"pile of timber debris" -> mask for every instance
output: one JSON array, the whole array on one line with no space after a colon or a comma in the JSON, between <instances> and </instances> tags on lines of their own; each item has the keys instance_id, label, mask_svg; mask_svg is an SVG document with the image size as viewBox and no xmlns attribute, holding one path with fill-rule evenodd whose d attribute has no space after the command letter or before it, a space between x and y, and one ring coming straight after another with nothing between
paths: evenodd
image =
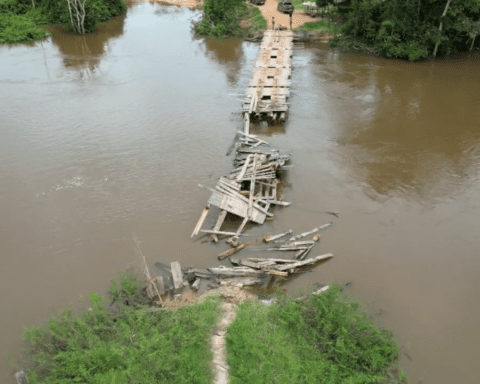
<instances>
[{"instance_id":1,"label":"pile of timber debris","mask_svg":"<svg viewBox=\"0 0 480 384\"><path fill-rule=\"evenodd\" d=\"M182 288L190 285L192 289L197 290L201 287L208 289L217 288L223 280L241 286L262 285L270 283L277 277L286 278L293 274L297 274L303 271L302 267L312 266L319 262L334 257L330 253L306 259L307 254L311 251L315 244L320 240L321 236L315 233L330 226L333 224L329 223L285 240L279 240L293 232L291 230L275 236L268 236L263 239L267 247L259 247L251 250L260 251L295 252L294 259L280 258L256 258L250 257L245 259L229 258L232 267L221 266L204 269L189 267L181 268L179 262L173 262L169 265L161 262L156 262L155 264L161 276L157 277L157 281L162 282L159 290L163 295L167 290L174 294ZM248 244L244 244L230 250L228 255L244 248ZM298 241L298 240L311 234L315 234L312 240ZM224 254L219 255L220 260L225 258Z\"/></svg>"},{"instance_id":2,"label":"pile of timber debris","mask_svg":"<svg viewBox=\"0 0 480 384\"><path fill-rule=\"evenodd\" d=\"M214 241L218 241L217 235L232 236L230 240L233 244L238 243L238 239L248 221L252 221L258 224L263 224L267 217L274 217L273 213L269 212L271 205L288 206L290 203L279 200L278 196L279 172L287 167L286 163L290 162L290 155L280 153L278 149L271 148L269 144L254 135L239 132L240 137L236 145L234 168L227 176L220 178L214 189L201 186L211 191L211 195L192 234L192 238L202 232L211 234ZM227 232L220 230L228 212L244 219L236 232ZM201 228L209 212L212 205L221 209L215 225L211 230Z\"/></svg>"}]
</instances>

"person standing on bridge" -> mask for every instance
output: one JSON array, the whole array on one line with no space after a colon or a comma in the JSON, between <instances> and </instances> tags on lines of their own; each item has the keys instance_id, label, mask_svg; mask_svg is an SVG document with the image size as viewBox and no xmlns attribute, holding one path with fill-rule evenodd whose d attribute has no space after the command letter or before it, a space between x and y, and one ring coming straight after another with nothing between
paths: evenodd
<instances>
[{"instance_id":1,"label":"person standing on bridge","mask_svg":"<svg viewBox=\"0 0 480 384\"><path fill-rule=\"evenodd\" d=\"M272 18L272 27L273 31L275 28L275 20L273 16Z\"/></svg>"},{"instance_id":2,"label":"person standing on bridge","mask_svg":"<svg viewBox=\"0 0 480 384\"><path fill-rule=\"evenodd\" d=\"M292 22L293 8L289 13L290 31L291 29L292 31Z\"/></svg>"}]
</instances>

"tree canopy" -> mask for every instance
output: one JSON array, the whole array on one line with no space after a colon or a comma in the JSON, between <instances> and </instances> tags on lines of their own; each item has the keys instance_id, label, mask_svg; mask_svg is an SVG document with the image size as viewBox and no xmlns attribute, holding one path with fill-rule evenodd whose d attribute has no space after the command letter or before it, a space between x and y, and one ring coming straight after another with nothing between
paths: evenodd
<instances>
[{"instance_id":1,"label":"tree canopy","mask_svg":"<svg viewBox=\"0 0 480 384\"><path fill-rule=\"evenodd\" d=\"M449 55L456 52L469 51L480 48L480 0L348 0L338 1L329 0L330 4L338 4L338 13L347 19L342 26L342 34L338 39L337 43L348 45L363 44L388 57L416 60L424 59L432 55L437 56ZM324 0L318 0L322 5Z\"/></svg>"}]
</instances>

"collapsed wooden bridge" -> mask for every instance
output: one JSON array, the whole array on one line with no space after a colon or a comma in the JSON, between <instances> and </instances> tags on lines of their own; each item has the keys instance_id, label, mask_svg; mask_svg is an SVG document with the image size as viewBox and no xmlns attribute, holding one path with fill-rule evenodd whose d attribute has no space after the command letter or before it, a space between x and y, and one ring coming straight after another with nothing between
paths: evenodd
<instances>
[{"instance_id":1,"label":"collapsed wooden bridge","mask_svg":"<svg viewBox=\"0 0 480 384\"><path fill-rule=\"evenodd\" d=\"M267 217L274 216L269 210L271 205L287 206L291 203L283 201L279 198L278 188L280 171L286 169L290 160L290 154L283 154L277 149L273 148L265 141L250 133L250 118L266 117L271 120L284 121L288 109L287 100L289 93L291 70L291 62L294 35L292 31L284 31L274 30L265 32L260 48L260 56L253 69L253 79L249 85L246 99L242 103L242 112L244 120L244 132L240 132L235 151L234 168L227 176L220 178L215 188L203 187L213 192L193 232L192 237L200 232L211 233L213 241L218 242L217 235L232 236L231 242L234 246L248 221L252 221L258 224L263 224ZM243 218L241 225L235 232L220 231L227 212ZM208 230L202 229L203 224L210 211L212 205L221 209L216 223L213 228Z\"/></svg>"}]
</instances>

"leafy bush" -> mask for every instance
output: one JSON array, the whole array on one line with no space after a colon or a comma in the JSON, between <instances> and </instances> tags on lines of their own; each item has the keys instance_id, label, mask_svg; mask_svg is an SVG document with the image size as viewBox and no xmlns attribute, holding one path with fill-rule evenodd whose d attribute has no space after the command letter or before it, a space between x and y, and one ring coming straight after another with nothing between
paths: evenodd
<instances>
[{"instance_id":1,"label":"leafy bush","mask_svg":"<svg viewBox=\"0 0 480 384\"><path fill-rule=\"evenodd\" d=\"M205 0L203 7L204 15L203 19L195 26L196 33L200 35L206 35L215 37L238 36L242 36L244 32L240 25L240 20L248 15L248 9L244 0Z\"/></svg>"},{"instance_id":2,"label":"leafy bush","mask_svg":"<svg viewBox=\"0 0 480 384\"><path fill-rule=\"evenodd\" d=\"M277 299L277 303L267 306L255 301L242 304L227 334L227 346L228 360L233 383L378 383L391 375L389 370L398 354L398 347L390 332L380 329L368 319L365 313L361 312L356 302L343 301L339 299L340 287L334 287L320 295L312 296L305 302L292 300L285 297Z\"/></svg>"},{"instance_id":3,"label":"leafy bush","mask_svg":"<svg viewBox=\"0 0 480 384\"><path fill-rule=\"evenodd\" d=\"M5 14L0 14L0 44L15 44L19 43L32 42L45 39L50 34L45 30L37 27L35 22L28 17L21 15L7 13Z\"/></svg>"},{"instance_id":4,"label":"leafy bush","mask_svg":"<svg viewBox=\"0 0 480 384\"><path fill-rule=\"evenodd\" d=\"M72 309L61 312L58 316L51 318L45 327L30 329L25 332L24 337L30 344L29 354L34 363L28 374L29 383L99 383L209 383L214 380L210 367L212 356L209 345L212 330L217 319L219 301L215 299L206 300L202 303L173 310L160 309L138 304L134 306L117 303L115 307L109 307L104 297L90 292L89 299L92 306L75 315ZM120 301L138 294L138 286L135 280L125 275L108 289Z\"/></svg>"},{"instance_id":5,"label":"leafy bush","mask_svg":"<svg viewBox=\"0 0 480 384\"><path fill-rule=\"evenodd\" d=\"M62 24L71 29L71 22L67 0L39 0L35 2L35 6L33 9L31 0L6 0L0 3L0 44L7 43L24 43L43 39L48 36L48 32L42 29L35 28L35 26L50 24ZM85 5L86 11L84 27L87 33L93 32L98 24L108 20L125 12L127 8L125 0L87 0Z\"/></svg>"}]
</instances>

